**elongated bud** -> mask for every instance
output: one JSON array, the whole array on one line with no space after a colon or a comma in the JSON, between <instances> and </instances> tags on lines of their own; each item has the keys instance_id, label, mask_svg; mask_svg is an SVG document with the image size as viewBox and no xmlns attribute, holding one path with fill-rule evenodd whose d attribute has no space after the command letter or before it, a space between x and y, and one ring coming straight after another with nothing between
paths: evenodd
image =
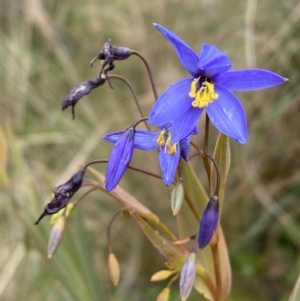
<instances>
[{"instance_id":1,"label":"elongated bud","mask_svg":"<svg viewBox=\"0 0 300 301\"><path fill-rule=\"evenodd\" d=\"M60 244L61 241L64 233L66 218L62 214L52 228L50 234L48 245L48 256L49 260L53 255L57 249Z\"/></svg>"},{"instance_id":2,"label":"elongated bud","mask_svg":"<svg viewBox=\"0 0 300 301\"><path fill-rule=\"evenodd\" d=\"M180 209L182 205L184 198L184 191L183 182L182 178L179 178L174 188L171 193L171 207L173 215L176 216Z\"/></svg>"},{"instance_id":3,"label":"elongated bud","mask_svg":"<svg viewBox=\"0 0 300 301\"><path fill-rule=\"evenodd\" d=\"M168 278L176 272L177 271L171 270L162 270L157 272L151 277L150 281L154 282L156 281L160 281L164 280Z\"/></svg>"},{"instance_id":4,"label":"elongated bud","mask_svg":"<svg viewBox=\"0 0 300 301\"><path fill-rule=\"evenodd\" d=\"M209 243L215 232L218 225L219 217L219 201L217 196L212 196L210 199L204 212L201 219L198 240L198 245L200 249L202 249Z\"/></svg>"},{"instance_id":5,"label":"elongated bud","mask_svg":"<svg viewBox=\"0 0 300 301\"><path fill-rule=\"evenodd\" d=\"M69 203L66 207L66 208L67 209L62 209L58 212L52 215L50 221L50 225L54 225L63 214L65 210L66 210L65 215L66 218L68 218L70 214L74 211L75 207L73 203Z\"/></svg>"},{"instance_id":6,"label":"elongated bud","mask_svg":"<svg viewBox=\"0 0 300 301\"><path fill-rule=\"evenodd\" d=\"M164 288L158 296L156 300L157 301L168 301L170 296L170 288Z\"/></svg>"},{"instance_id":7,"label":"elongated bud","mask_svg":"<svg viewBox=\"0 0 300 301\"><path fill-rule=\"evenodd\" d=\"M196 255L193 251L192 253L190 253L181 271L179 284L180 286L180 292L182 300L183 301L185 301L190 294L191 291L193 287L195 278L196 270Z\"/></svg>"},{"instance_id":8,"label":"elongated bud","mask_svg":"<svg viewBox=\"0 0 300 301\"><path fill-rule=\"evenodd\" d=\"M119 263L114 253L110 253L108 259L108 270L110 277L111 280L114 285L117 286L119 281L120 275L120 268Z\"/></svg>"}]
</instances>

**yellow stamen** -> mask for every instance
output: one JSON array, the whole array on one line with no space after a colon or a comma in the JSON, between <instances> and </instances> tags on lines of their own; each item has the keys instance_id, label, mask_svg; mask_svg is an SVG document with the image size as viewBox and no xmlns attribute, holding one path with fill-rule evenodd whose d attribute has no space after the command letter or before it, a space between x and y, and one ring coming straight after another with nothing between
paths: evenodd
<instances>
[{"instance_id":1,"label":"yellow stamen","mask_svg":"<svg viewBox=\"0 0 300 301\"><path fill-rule=\"evenodd\" d=\"M156 142L157 142L158 145L162 147L163 146L165 145L165 130L161 131L163 132L160 132L159 136Z\"/></svg>"},{"instance_id":2,"label":"yellow stamen","mask_svg":"<svg viewBox=\"0 0 300 301\"><path fill-rule=\"evenodd\" d=\"M197 84L199 80L199 77L198 79L194 79L192 82L191 86L191 90L189 94L190 97L193 98L196 96Z\"/></svg>"},{"instance_id":3,"label":"yellow stamen","mask_svg":"<svg viewBox=\"0 0 300 301\"><path fill-rule=\"evenodd\" d=\"M171 136L170 134L166 142L166 146L168 147L168 154L172 154L172 155L176 153L176 144L171 145Z\"/></svg>"},{"instance_id":4,"label":"yellow stamen","mask_svg":"<svg viewBox=\"0 0 300 301\"><path fill-rule=\"evenodd\" d=\"M163 130L159 135L158 139L156 140L157 144L161 147L165 147L165 150L168 150L168 154L172 154L171 155L175 154L177 149L176 144L171 145L171 135L169 131Z\"/></svg>"},{"instance_id":5,"label":"yellow stamen","mask_svg":"<svg viewBox=\"0 0 300 301\"><path fill-rule=\"evenodd\" d=\"M192 102L192 106L198 108L202 108L207 107L209 103L211 103L216 99L218 98L218 94L214 92L214 84L207 81L204 81L201 86L199 90L195 92L196 83L197 83L199 79L194 79L191 85L191 90L189 94L190 97L195 99Z\"/></svg>"}]
</instances>

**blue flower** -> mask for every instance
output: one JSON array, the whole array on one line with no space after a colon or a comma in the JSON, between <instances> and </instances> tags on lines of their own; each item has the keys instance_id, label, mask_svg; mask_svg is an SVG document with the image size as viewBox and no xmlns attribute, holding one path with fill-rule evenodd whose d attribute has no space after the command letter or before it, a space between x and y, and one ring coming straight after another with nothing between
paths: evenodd
<instances>
[{"instance_id":1,"label":"blue flower","mask_svg":"<svg viewBox=\"0 0 300 301\"><path fill-rule=\"evenodd\" d=\"M109 191L113 190L117 185L121 179L127 168L131 160L133 154L134 146L134 142L135 130L132 128L128 128L120 135L113 148L109 158L106 170L105 183L105 190Z\"/></svg>"},{"instance_id":2,"label":"blue flower","mask_svg":"<svg viewBox=\"0 0 300 301\"><path fill-rule=\"evenodd\" d=\"M186 137L179 142L172 144L170 143L171 137L169 130L165 129L159 132L148 131L144 130L135 130L133 142L133 147L142 150L154 150L159 149L159 161L162 173L162 177L165 184L169 186L173 182L180 157L181 155L186 161L188 157L189 148L190 144L190 138ZM114 143L118 143L119 139L124 135L124 131L119 131L106 134L103 138L108 141ZM198 133L196 129L193 129L192 134Z\"/></svg>"},{"instance_id":3,"label":"blue flower","mask_svg":"<svg viewBox=\"0 0 300 301\"><path fill-rule=\"evenodd\" d=\"M248 132L246 118L244 110L239 100L231 91L249 91L262 89L272 87L280 84L288 80L279 75L267 70L257 69L252 69L229 71L232 65L226 53L221 51L213 45L203 44L199 57L195 51L188 46L184 41L172 32L158 24L153 24L157 28L174 48L180 61L186 70L191 74L192 78L183 79L172 85L162 94L154 105L149 116L149 122L158 126L169 123L171 125L169 129L172 137L171 144L175 143L186 137L196 125L204 108L213 124L219 131L241 143L246 143L248 140Z\"/></svg>"}]
</instances>

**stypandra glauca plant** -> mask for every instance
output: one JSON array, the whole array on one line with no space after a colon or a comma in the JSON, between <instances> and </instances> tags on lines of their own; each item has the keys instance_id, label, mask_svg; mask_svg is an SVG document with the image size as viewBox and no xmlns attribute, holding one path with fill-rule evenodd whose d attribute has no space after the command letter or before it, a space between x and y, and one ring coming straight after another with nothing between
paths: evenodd
<instances>
[{"instance_id":1,"label":"stypandra glauca plant","mask_svg":"<svg viewBox=\"0 0 300 301\"><path fill-rule=\"evenodd\" d=\"M75 107L78 101L94 89L106 84L113 88L113 81L118 80L125 82L130 90L141 117L122 129L104 135L103 139L113 144L109 159L99 159L88 162L66 182L54 188L52 200L47 205L35 224L39 223L46 215L52 215L51 221L52 227L49 240L48 257L52 257L63 239L64 230L72 213L91 191L100 190L107 193L121 205L107 226L108 260L108 271L113 284L117 285L122 274L118 260L111 243L111 230L113 223L121 212L133 218L153 245L166 259L167 267L151 276L151 281L168 281L156 300L163 301L169 300L171 289L179 282L181 299L186 300L194 288L208 300L215 301L225 300L229 294L231 285L231 275L227 249L220 222L225 199L225 189L230 163L230 151L229 142L247 144L248 134L246 115L241 102L233 92L258 90L272 87L284 83L287 79L271 71L259 69L231 70L232 64L227 54L213 45L203 44L199 55L174 33L160 25L154 23L155 27L171 45L176 52L180 62L190 75L173 84L160 95L158 95L150 65L141 53L126 47L115 46L110 40L106 42L98 55L91 61L91 66L96 60L101 60L102 66L98 76L75 86L63 101L62 110L71 107L73 119L75 118ZM122 189L118 184L128 169L156 178L160 185L171 186L170 210L179 220L181 227L178 236L178 229L170 229L163 221L164 217L152 212L129 192ZM154 97L152 109L147 115L142 111L139 100L133 86L125 77L111 73L120 62L133 56L139 57L147 70ZM132 166L131 161L135 149L146 151L153 151L153 160L159 160L160 172L145 170L137 166ZM212 124L219 132L212 154L208 148L210 136L209 129ZM211 191L205 191L199 179L199 173L206 173ZM201 157L205 167L200 170L194 170L189 161ZM193 138L200 130L204 135L203 145L194 144ZM83 187L89 187L89 191L79 198L74 200L74 194ZM96 164L106 164L105 176L93 168ZM203 112L205 120L205 127L199 129L198 124ZM87 171L95 180L85 181L84 177Z\"/></svg>"}]
</instances>

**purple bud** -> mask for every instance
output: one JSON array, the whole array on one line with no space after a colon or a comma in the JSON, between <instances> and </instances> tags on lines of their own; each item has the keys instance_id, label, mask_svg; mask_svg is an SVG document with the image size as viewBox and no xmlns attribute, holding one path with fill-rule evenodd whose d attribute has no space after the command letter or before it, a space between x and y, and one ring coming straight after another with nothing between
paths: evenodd
<instances>
[{"instance_id":1,"label":"purple bud","mask_svg":"<svg viewBox=\"0 0 300 301\"><path fill-rule=\"evenodd\" d=\"M209 201L206 207L202 216L200 224L200 228L198 238L198 245L200 249L202 249L209 243L215 232L218 225L219 217L219 201L217 196L212 196Z\"/></svg>"},{"instance_id":2,"label":"purple bud","mask_svg":"<svg viewBox=\"0 0 300 301\"><path fill-rule=\"evenodd\" d=\"M130 128L125 131L115 143L109 158L106 171L105 184L105 190L109 191L113 190L117 185L121 179L127 168L131 160L133 154L134 144L134 136L135 130L132 128Z\"/></svg>"}]
</instances>

